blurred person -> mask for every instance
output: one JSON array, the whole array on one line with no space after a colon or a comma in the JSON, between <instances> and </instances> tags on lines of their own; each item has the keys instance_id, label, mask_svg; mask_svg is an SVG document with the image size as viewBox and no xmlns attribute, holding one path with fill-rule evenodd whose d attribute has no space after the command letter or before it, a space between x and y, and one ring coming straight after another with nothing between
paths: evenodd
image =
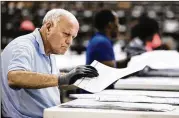
<instances>
[{"instance_id":1,"label":"blurred person","mask_svg":"<svg viewBox=\"0 0 179 118\"><path fill-rule=\"evenodd\" d=\"M20 33L18 34L23 35L30 33L35 30L35 27L32 21L28 19L24 20L23 20L20 25L20 29L19 27Z\"/></svg>"},{"instance_id":2,"label":"blurred person","mask_svg":"<svg viewBox=\"0 0 179 118\"><path fill-rule=\"evenodd\" d=\"M108 66L112 67L116 67L115 54L114 56L113 45L113 41L116 37L117 38L119 31L119 23L117 15L114 11L110 10L100 10L95 16L94 21L94 25L97 30L97 33L90 39L87 47L86 60L86 64L90 64L95 60L96 60Z\"/></svg>"},{"instance_id":3,"label":"blurred person","mask_svg":"<svg viewBox=\"0 0 179 118\"><path fill-rule=\"evenodd\" d=\"M147 51L149 51L161 49L168 49L168 48L164 43L163 45L160 36L159 25L157 21L151 18L150 18L144 14L139 18L139 22L133 28L132 26L131 33L131 42L130 40L129 45L126 46L125 51L127 52L128 58L131 58L133 56L138 55Z\"/></svg>"},{"instance_id":4,"label":"blurred person","mask_svg":"<svg viewBox=\"0 0 179 118\"><path fill-rule=\"evenodd\" d=\"M71 44L73 39L76 37L79 29L79 24L77 20L74 15L67 11L63 9L55 9L48 11L43 20L41 28L36 28L32 33L25 35L19 37L10 42L5 48L1 54L1 64L2 72L1 76L2 92L2 113L3 117L20 118L43 118L43 110L50 107L55 106L60 104L60 95L58 87L65 85L69 85L73 83L78 79L82 77L94 77L98 76L97 70L93 67L88 65L78 66L70 71L70 72L65 74L59 73L58 68L57 70L54 54L64 54L67 50Z\"/></svg>"},{"instance_id":5,"label":"blurred person","mask_svg":"<svg viewBox=\"0 0 179 118\"><path fill-rule=\"evenodd\" d=\"M94 60L96 60L108 66L112 67L116 67L115 54L114 56L113 46L113 42L115 38L117 38L119 31L119 23L117 15L114 11L105 9L106 10L102 10L97 13L94 18L94 25L97 30L97 31L93 37L90 40L87 47L86 58L86 63L87 65L91 64ZM106 88L108 89L112 89L114 88L113 84ZM80 93L88 93L88 92L84 90L80 90Z\"/></svg>"}]
</instances>

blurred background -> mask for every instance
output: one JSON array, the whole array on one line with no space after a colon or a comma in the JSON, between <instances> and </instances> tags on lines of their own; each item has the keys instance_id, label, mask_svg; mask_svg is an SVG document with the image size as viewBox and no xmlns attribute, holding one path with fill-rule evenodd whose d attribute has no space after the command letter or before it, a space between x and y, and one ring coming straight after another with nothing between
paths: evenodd
<instances>
[{"instance_id":1,"label":"blurred background","mask_svg":"<svg viewBox=\"0 0 179 118\"><path fill-rule=\"evenodd\" d=\"M40 28L44 16L49 9L56 8L63 8L68 10L76 16L79 21L80 25L80 29L78 35L73 42L72 46L70 48L64 56L57 56L57 64L59 69L64 70L71 68L77 65L85 64L85 53L87 45L89 40L95 32L92 21L94 16L96 12L102 9L110 9L114 10L117 14L119 19L120 28L120 35L114 45L114 51L117 62L118 61L122 60L128 57L125 51L125 48L133 38L132 29L138 22L139 17L143 14L145 14L149 17L157 21L159 25L159 32L161 41L167 45L167 50L179 50L179 1L168 2L160 1L159 2L155 1L150 2L138 1L134 2L126 1L128 2L113 1L107 2L109 1L89 1L91 2L83 1L84 2L78 1L74 2L68 1L39 1L41 2L34 1L30 1L26 2L20 1L17 2L13 1L8 2L2 1L1 4L1 50L3 50L5 46L15 38L22 35L32 32L36 27Z\"/></svg>"}]
</instances>

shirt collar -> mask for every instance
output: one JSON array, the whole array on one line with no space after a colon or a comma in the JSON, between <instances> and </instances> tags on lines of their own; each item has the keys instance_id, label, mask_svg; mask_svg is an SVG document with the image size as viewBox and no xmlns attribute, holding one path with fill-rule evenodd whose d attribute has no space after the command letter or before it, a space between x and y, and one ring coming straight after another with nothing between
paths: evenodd
<instances>
[{"instance_id":1,"label":"shirt collar","mask_svg":"<svg viewBox=\"0 0 179 118\"><path fill-rule=\"evenodd\" d=\"M98 32L94 35L100 35L104 37L109 40L110 40L105 34L101 32Z\"/></svg>"},{"instance_id":2,"label":"shirt collar","mask_svg":"<svg viewBox=\"0 0 179 118\"><path fill-rule=\"evenodd\" d=\"M34 33L36 38L35 38L39 46L39 52L45 55L46 55L43 42L41 35L39 30L41 29L37 28L36 28L33 33Z\"/></svg>"}]
</instances>

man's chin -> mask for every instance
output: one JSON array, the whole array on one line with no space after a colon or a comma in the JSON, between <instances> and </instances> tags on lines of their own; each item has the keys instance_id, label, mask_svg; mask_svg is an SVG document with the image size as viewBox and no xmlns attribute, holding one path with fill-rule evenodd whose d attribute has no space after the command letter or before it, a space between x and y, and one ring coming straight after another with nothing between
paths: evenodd
<instances>
[{"instance_id":1,"label":"man's chin","mask_svg":"<svg viewBox=\"0 0 179 118\"><path fill-rule=\"evenodd\" d=\"M59 52L55 54L59 55L64 55L66 53L64 52Z\"/></svg>"},{"instance_id":2,"label":"man's chin","mask_svg":"<svg viewBox=\"0 0 179 118\"><path fill-rule=\"evenodd\" d=\"M53 51L53 54L62 55L64 55L66 51Z\"/></svg>"}]
</instances>

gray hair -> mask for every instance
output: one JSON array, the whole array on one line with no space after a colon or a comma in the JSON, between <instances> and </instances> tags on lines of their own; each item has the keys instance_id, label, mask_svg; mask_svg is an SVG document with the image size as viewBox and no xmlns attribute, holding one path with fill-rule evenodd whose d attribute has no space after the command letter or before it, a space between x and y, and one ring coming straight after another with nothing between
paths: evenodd
<instances>
[{"instance_id":1,"label":"gray hair","mask_svg":"<svg viewBox=\"0 0 179 118\"><path fill-rule=\"evenodd\" d=\"M76 20L78 22L76 18L73 14L66 10L62 9L53 9L49 11L48 11L45 16L43 20L42 24L46 23L47 21L58 22L60 20L60 16L66 16L73 20Z\"/></svg>"}]
</instances>

